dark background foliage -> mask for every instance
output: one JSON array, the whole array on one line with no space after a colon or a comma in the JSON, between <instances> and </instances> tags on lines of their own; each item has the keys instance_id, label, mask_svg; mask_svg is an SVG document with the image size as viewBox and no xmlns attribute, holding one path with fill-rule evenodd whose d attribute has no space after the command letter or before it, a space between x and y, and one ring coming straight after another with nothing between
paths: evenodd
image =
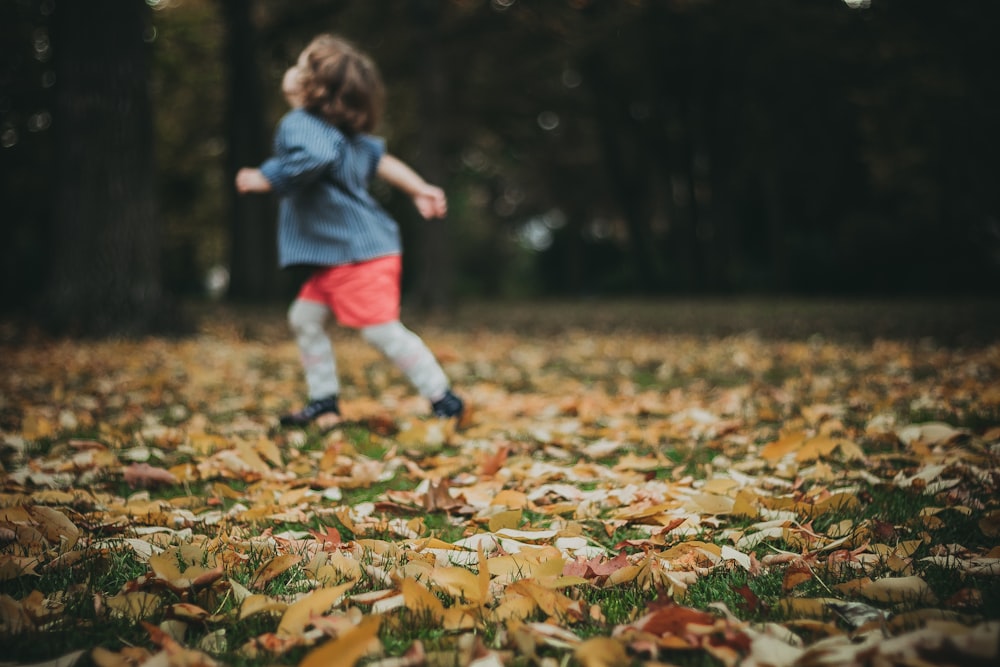
<instances>
[{"instance_id":1,"label":"dark background foliage","mask_svg":"<svg viewBox=\"0 0 1000 667\"><path fill-rule=\"evenodd\" d=\"M5 311L40 303L66 310L67 265L85 293L125 291L111 317L129 303L140 316L165 295L202 296L210 269L229 272L229 299L264 301L286 298L295 280L274 270L274 202L265 197L236 198L230 185L235 168L262 160L284 106L277 92L281 73L316 32L337 31L370 52L380 65L390 94L384 133L392 150L449 191L451 211L446 225L421 222L406 200L381 187L377 193L402 223L407 249L405 293L412 304L438 308L467 297L786 293L815 294L993 294L1000 274L998 41L993 37L1000 6L990 0L659 0L604 2L596 0L373 0L366 1L178 0L74 3L67 0L2 0L0 14L0 166L3 170L2 286ZM161 275L163 289L133 290L82 278L89 270L124 274L126 283L152 267ZM100 53L108 81L82 79L63 64ZM106 253L109 217L146 241ZM75 190L115 185L91 203L66 205ZM135 44L145 45L149 67L137 71ZM78 124L87 112L108 115L113 122ZM121 84L140 75L150 84L142 91ZM109 136L135 124L133 140ZM145 141L139 117L145 115L152 139ZM138 187L145 169L156 188ZM85 299L88 311L103 308L99 299ZM141 160L111 159L132 150ZM77 311L62 321L85 321Z\"/></svg>"}]
</instances>

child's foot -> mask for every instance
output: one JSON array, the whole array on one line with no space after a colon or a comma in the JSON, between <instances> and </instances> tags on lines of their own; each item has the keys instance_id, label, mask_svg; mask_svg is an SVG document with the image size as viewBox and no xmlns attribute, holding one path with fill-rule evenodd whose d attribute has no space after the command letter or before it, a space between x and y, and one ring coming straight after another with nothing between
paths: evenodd
<instances>
[{"instance_id":1,"label":"child's foot","mask_svg":"<svg viewBox=\"0 0 1000 667\"><path fill-rule=\"evenodd\" d=\"M330 428L336 425L340 420L338 397L334 395L325 398L312 400L301 410L280 417L280 425L285 426L306 426L315 421L323 428Z\"/></svg>"},{"instance_id":2,"label":"child's foot","mask_svg":"<svg viewBox=\"0 0 1000 667\"><path fill-rule=\"evenodd\" d=\"M465 407L463 401L449 389L442 398L432 403L432 409L434 417L445 418L457 417L460 422Z\"/></svg>"}]
</instances>

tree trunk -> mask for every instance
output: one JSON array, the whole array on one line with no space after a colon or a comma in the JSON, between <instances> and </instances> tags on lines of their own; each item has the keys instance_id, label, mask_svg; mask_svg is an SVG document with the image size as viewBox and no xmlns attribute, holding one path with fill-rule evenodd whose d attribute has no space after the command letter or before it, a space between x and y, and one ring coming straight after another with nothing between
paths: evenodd
<instances>
[{"instance_id":1,"label":"tree trunk","mask_svg":"<svg viewBox=\"0 0 1000 667\"><path fill-rule=\"evenodd\" d=\"M93 0L89 2L62 1L56 4L52 36L57 84L54 120L57 144L53 191L55 201L51 239L53 268L43 305L42 317L54 331L84 335L138 335L159 329L174 318L165 313L160 270L161 228L154 195L152 118L149 91L149 6L142 0Z\"/></svg>"},{"instance_id":2,"label":"tree trunk","mask_svg":"<svg viewBox=\"0 0 1000 667\"><path fill-rule=\"evenodd\" d=\"M265 125L265 108L258 63L256 29L251 16L254 3L246 0L220 0L226 29L225 55L228 77L228 90L225 123L227 133L226 182L231 185L239 168L258 165L269 153L268 131ZM282 281L277 265L276 232L276 209L273 196L241 196L228 184L230 223L230 277L229 298L242 301L266 301L280 296Z\"/></svg>"},{"instance_id":3,"label":"tree trunk","mask_svg":"<svg viewBox=\"0 0 1000 667\"><path fill-rule=\"evenodd\" d=\"M641 293L658 293L664 289L663 269L653 238L651 223L653 209L650 176L651 172L650 157L644 144L646 139L629 114L621 109L621 96L607 95L607 91L615 91L615 74L608 72L602 63L599 54L591 53L582 60L586 80L591 82L597 128L604 166L628 231L628 248L635 274L635 290Z\"/></svg>"},{"instance_id":4,"label":"tree trunk","mask_svg":"<svg viewBox=\"0 0 1000 667\"><path fill-rule=\"evenodd\" d=\"M419 158L416 168L427 181L439 185L444 183L445 171L441 153L443 137L444 102L448 95L448 82L444 68L444 58L441 52L439 30L441 9L436 0L412 0L410 6L416 30L416 53L420 55L417 67L420 112ZM419 308L432 311L446 309L451 305L453 269L447 221L426 221L420 232L419 263L413 299Z\"/></svg>"}]
</instances>

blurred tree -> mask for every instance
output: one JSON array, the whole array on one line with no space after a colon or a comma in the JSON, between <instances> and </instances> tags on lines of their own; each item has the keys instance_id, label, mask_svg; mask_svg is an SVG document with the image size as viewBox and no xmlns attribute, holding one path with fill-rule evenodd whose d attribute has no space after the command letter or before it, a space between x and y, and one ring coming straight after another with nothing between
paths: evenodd
<instances>
[{"instance_id":1,"label":"blurred tree","mask_svg":"<svg viewBox=\"0 0 1000 667\"><path fill-rule=\"evenodd\" d=\"M269 130L265 123L266 113L265 97L261 88L261 75L257 30L252 15L254 3L243 0L220 0L226 32L225 58L228 83L224 124L227 138L225 181L228 193L230 230L230 247L229 260L230 282L228 296L233 299L247 301L267 301L280 295L282 282L276 263L276 210L272 197L239 196L232 185L238 168L260 164L270 153Z\"/></svg>"},{"instance_id":2,"label":"blurred tree","mask_svg":"<svg viewBox=\"0 0 1000 667\"><path fill-rule=\"evenodd\" d=\"M48 255L46 244L51 206L51 175L42 176L42 167L52 164L52 126L54 72L52 66L52 50L47 13L38 2L0 2L0 175L0 219L0 308L4 312L23 310L36 301L48 271Z\"/></svg>"},{"instance_id":3,"label":"blurred tree","mask_svg":"<svg viewBox=\"0 0 1000 667\"><path fill-rule=\"evenodd\" d=\"M491 0L299 0L162 0L152 3L160 33L155 42L159 194L168 234L163 241L172 288L181 280L192 294L209 265L231 260L235 295L255 299L273 297L273 202L260 197L231 202L233 169L262 158L284 105L277 91L281 73L316 32L338 31L374 55L387 83L389 102L383 129L391 149L448 190L451 214L443 226L421 222L406 199L376 184L376 194L401 223L407 254L403 289L410 303L434 305L459 296L647 292L892 292L942 290L990 291L1000 275L999 125L1000 81L993 72L1000 46L990 31L1000 15L1000 4L990 0L847 3L780 0L626 2ZM103 56L108 75L86 87L109 110L123 104L109 83L138 75L138 60L120 72L102 52L118 44L135 6L122 3L122 16L107 16L107 4L25 0L0 4L0 154L4 224L0 234L4 305L32 303L53 259L62 271L78 272L48 241L53 210L64 220L84 195L96 199L97 172L110 170L116 145L105 141L99 155L89 150L92 183L57 166L56 155L75 156L84 148L67 146L90 132L64 123L64 79L81 76L74 69ZM90 37L55 30L53 8L91 28ZM67 54L62 41L84 55L79 64L51 66L48 54ZM106 194L106 211L136 205ZM49 196L57 176L70 197Z\"/></svg>"},{"instance_id":4,"label":"blurred tree","mask_svg":"<svg viewBox=\"0 0 1000 667\"><path fill-rule=\"evenodd\" d=\"M442 144L448 121L446 113L449 97L449 69L445 64L442 46L442 4L437 0L410 0L407 8L411 17L414 31L413 53L417 55L415 78L417 83L419 141L416 167L425 179L438 185L446 182ZM421 270L416 281L412 299L418 307L427 310L438 310L446 308L452 299L453 266L451 260L447 225L431 222L421 228L419 249Z\"/></svg>"},{"instance_id":5,"label":"blurred tree","mask_svg":"<svg viewBox=\"0 0 1000 667\"><path fill-rule=\"evenodd\" d=\"M41 315L55 330L86 335L141 334L178 323L168 309L160 274L161 229L154 190L152 116L148 85L151 30L149 5L142 0L95 0L85 3L66 1L56 3L51 26L56 75L54 121L57 138L51 197L55 201L50 247L52 258L51 274Z\"/></svg>"}]
</instances>

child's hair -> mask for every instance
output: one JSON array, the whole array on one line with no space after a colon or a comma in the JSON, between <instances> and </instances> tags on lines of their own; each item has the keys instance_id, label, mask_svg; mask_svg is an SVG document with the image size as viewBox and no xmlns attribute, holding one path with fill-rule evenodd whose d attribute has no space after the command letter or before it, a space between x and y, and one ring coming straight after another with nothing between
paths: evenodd
<instances>
[{"instance_id":1,"label":"child's hair","mask_svg":"<svg viewBox=\"0 0 1000 667\"><path fill-rule=\"evenodd\" d=\"M377 125L381 116L384 93L383 85L377 68L371 60L347 41L333 35L325 34L317 37L305 48L299 62L301 88L305 108L319 115L346 133L371 132Z\"/></svg>"}]
</instances>

